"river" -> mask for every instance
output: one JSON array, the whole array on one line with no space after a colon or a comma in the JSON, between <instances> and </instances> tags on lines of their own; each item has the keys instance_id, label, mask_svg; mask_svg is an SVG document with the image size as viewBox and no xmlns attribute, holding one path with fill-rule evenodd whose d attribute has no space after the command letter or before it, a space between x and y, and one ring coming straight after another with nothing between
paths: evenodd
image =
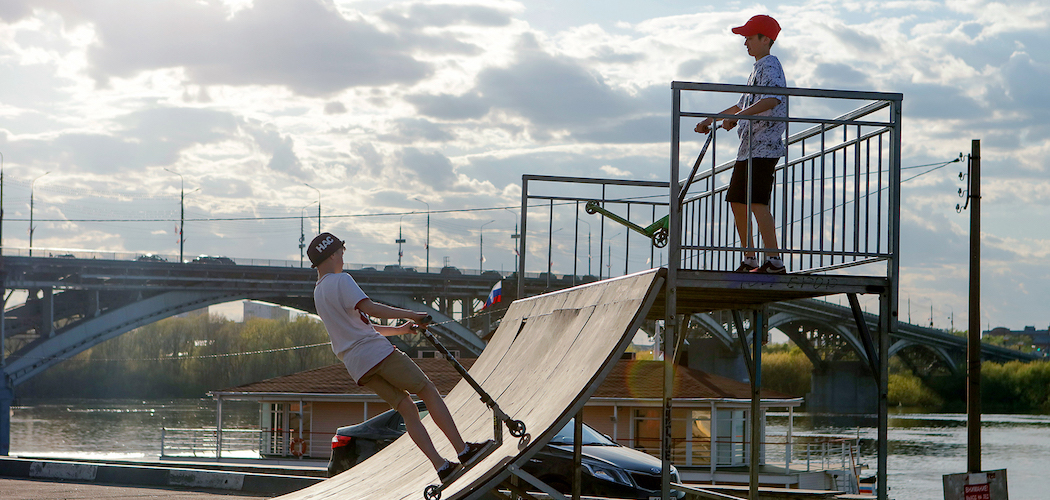
<instances>
[{"instance_id":1,"label":"river","mask_svg":"<svg viewBox=\"0 0 1050 500\"><path fill-rule=\"evenodd\" d=\"M215 425L215 403L211 399L189 400L23 400L12 409L11 455L119 459L157 458L160 451L161 427L206 427ZM891 497L900 500L939 500L943 498L941 475L966 471L966 416L962 414L891 414L889 434L888 482ZM1008 469L1010 497L1015 500L1050 498L1047 482L1050 471L1050 415L984 415L982 421L982 465L985 470ZM873 475L876 464L876 427L866 425L854 426L831 423L802 414L795 414L795 434L858 436L862 438L861 461L870 467L866 472ZM223 406L224 428L257 428L259 420L258 403L225 401ZM787 419L783 414L769 417L769 434L785 432Z\"/></svg>"}]
</instances>

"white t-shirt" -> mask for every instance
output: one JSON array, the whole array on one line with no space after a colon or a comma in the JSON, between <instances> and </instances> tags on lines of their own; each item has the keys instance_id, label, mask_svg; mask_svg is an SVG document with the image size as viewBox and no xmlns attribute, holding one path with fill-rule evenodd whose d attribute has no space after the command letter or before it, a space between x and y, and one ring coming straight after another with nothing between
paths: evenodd
<instances>
[{"instance_id":1,"label":"white t-shirt","mask_svg":"<svg viewBox=\"0 0 1050 500\"><path fill-rule=\"evenodd\" d=\"M396 349L392 343L377 332L365 314L356 309L357 304L368 297L350 275L345 273L328 273L318 280L314 292L315 307L330 337L333 351L343 362L352 378L357 381Z\"/></svg>"},{"instance_id":2,"label":"white t-shirt","mask_svg":"<svg viewBox=\"0 0 1050 500\"><path fill-rule=\"evenodd\" d=\"M740 141L737 160L744 161L750 156L756 158L778 158L785 155L786 149L782 138L786 130L786 121L768 121L741 119L737 124ZM786 79L780 62L775 56L767 55L754 63L753 70L748 81L748 86L786 87ZM742 110L769 96L778 99L779 103L773 108L755 116L787 117L787 95L742 94L736 106ZM753 147L754 155L749 154L749 145Z\"/></svg>"}]
</instances>

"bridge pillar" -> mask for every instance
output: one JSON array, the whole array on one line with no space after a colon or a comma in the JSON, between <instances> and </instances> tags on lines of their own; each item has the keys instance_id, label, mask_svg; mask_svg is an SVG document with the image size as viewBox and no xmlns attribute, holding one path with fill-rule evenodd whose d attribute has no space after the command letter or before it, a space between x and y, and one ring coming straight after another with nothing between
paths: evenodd
<instances>
[{"instance_id":1,"label":"bridge pillar","mask_svg":"<svg viewBox=\"0 0 1050 500\"><path fill-rule=\"evenodd\" d=\"M750 378L743 358L738 351L727 348L720 340L712 338L689 339L690 346L687 352L688 367L739 381L746 381Z\"/></svg>"},{"instance_id":2,"label":"bridge pillar","mask_svg":"<svg viewBox=\"0 0 1050 500\"><path fill-rule=\"evenodd\" d=\"M827 369L822 371L814 370L811 381L811 392L806 399L808 413L859 414L876 414L878 410L878 392L876 382L864 363L859 361L832 361L827 364Z\"/></svg>"},{"instance_id":3,"label":"bridge pillar","mask_svg":"<svg viewBox=\"0 0 1050 500\"><path fill-rule=\"evenodd\" d=\"M53 288L47 287L42 289L41 310L41 335L51 339L55 335L54 324L54 297Z\"/></svg>"},{"instance_id":4,"label":"bridge pillar","mask_svg":"<svg viewBox=\"0 0 1050 500\"><path fill-rule=\"evenodd\" d=\"M11 407L14 397L14 393L7 379L6 373L0 372L0 377L2 377L2 387L0 387L0 456L8 456L10 448Z\"/></svg>"}]
</instances>

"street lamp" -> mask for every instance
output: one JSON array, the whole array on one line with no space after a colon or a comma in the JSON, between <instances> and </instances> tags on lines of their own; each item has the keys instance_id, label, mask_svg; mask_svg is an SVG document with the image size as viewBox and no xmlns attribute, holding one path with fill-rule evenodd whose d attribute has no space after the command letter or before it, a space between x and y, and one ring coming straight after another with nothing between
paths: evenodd
<instances>
[{"instance_id":1,"label":"street lamp","mask_svg":"<svg viewBox=\"0 0 1050 500\"><path fill-rule=\"evenodd\" d=\"M49 171L35 178L31 182L31 204L30 215L29 238L29 256L32 256L33 240L33 235L35 231L34 224L34 188L35 182L44 176L48 175L51 172Z\"/></svg>"},{"instance_id":2,"label":"street lamp","mask_svg":"<svg viewBox=\"0 0 1050 500\"><path fill-rule=\"evenodd\" d=\"M314 202L307 205L302 207L300 211L301 233L299 241L300 254L300 267L302 268L304 265L304 250L306 246L305 241L305 209L314 204Z\"/></svg>"},{"instance_id":3,"label":"street lamp","mask_svg":"<svg viewBox=\"0 0 1050 500\"><path fill-rule=\"evenodd\" d=\"M422 203L426 205L427 209L427 227L425 247L426 251L426 272L429 273L429 246L430 224L430 207L428 203L417 197L413 199Z\"/></svg>"},{"instance_id":4,"label":"street lamp","mask_svg":"<svg viewBox=\"0 0 1050 500\"><path fill-rule=\"evenodd\" d=\"M401 268L402 263L402 259L403 253L402 244L406 242L402 235L402 223L404 215L399 218L399 233L398 237L395 241L398 245L398 267Z\"/></svg>"},{"instance_id":5,"label":"street lamp","mask_svg":"<svg viewBox=\"0 0 1050 500\"><path fill-rule=\"evenodd\" d=\"M514 268L516 274L519 270L519 243L520 235L518 231L518 225L519 219L517 215L514 211L506 207L502 207L506 210L510 212L514 215L515 219L515 226L514 231L510 237L514 242L515 267Z\"/></svg>"},{"instance_id":6,"label":"street lamp","mask_svg":"<svg viewBox=\"0 0 1050 500\"><path fill-rule=\"evenodd\" d=\"M315 190L318 194L318 202L317 200L318 208L318 227L317 231L319 235L321 232L321 194L320 190L304 182L302 184Z\"/></svg>"},{"instance_id":7,"label":"street lamp","mask_svg":"<svg viewBox=\"0 0 1050 500\"><path fill-rule=\"evenodd\" d=\"M479 273L483 272L483 264L484 260L483 251L483 228L487 225L496 221L491 220L483 224L482 224L479 230Z\"/></svg>"},{"instance_id":8,"label":"street lamp","mask_svg":"<svg viewBox=\"0 0 1050 500\"><path fill-rule=\"evenodd\" d=\"M163 169L180 177L180 216L179 239L179 261L180 263L184 262L183 255L184 244L185 240L184 235L184 198L185 194L184 187L184 176L165 167Z\"/></svg>"}]
</instances>

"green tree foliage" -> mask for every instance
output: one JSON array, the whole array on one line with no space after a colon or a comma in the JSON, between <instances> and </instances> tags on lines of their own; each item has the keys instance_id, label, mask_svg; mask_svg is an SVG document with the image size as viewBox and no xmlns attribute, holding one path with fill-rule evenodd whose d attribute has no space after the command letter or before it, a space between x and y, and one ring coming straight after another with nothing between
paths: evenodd
<instances>
[{"instance_id":1,"label":"green tree foliage","mask_svg":"<svg viewBox=\"0 0 1050 500\"><path fill-rule=\"evenodd\" d=\"M1050 414L1050 361L1042 361L1025 363L1018 361L1011 361L1003 364L987 362L981 364L981 377L982 411L1001 412L1021 412L1038 411Z\"/></svg>"},{"instance_id":2,"label":"green tree foliage","mask_svg":"<svg viewBox=\"0 0 1050 500\"><path fill-rule=\"evenodd\" d=\"M169 318L140 328L98 345L36 376L18 389L19 397L154 398L198 398L213 390L218 390L320 367L338 362L328 345L307 348L280 350L291 347L325 343L329 340L322 323L302 316L294 321L251 319L244 323L236 323L222 318L203 315L195 317Z\"/></svg>"},{"instance_id":3,"label":"green tree foliage","mask_svg":"<svg viewBox=\"0 0 1050 500\"><path fill-rule=\"evenodd\" d=\"M890 405L929 409L940 409L945 402L938 394L928 387L917 377L909 372L900 372L889 375L887 400Z\"/></svg>"},{"instance_id":4,"label":"green tree foliage","mask_svg":"<svg viewBox=\"0 0 1050 500\"><path fill-rule=\"evenodd\" d=\"M811 390L811 374L813 367L811 362L798 347L792 345L788 347L775 347L767 350L773 352L763 353L762 358L762 377L763 387L781 392L792 396L805 397Z\"/></svg>"}]
</instances>

